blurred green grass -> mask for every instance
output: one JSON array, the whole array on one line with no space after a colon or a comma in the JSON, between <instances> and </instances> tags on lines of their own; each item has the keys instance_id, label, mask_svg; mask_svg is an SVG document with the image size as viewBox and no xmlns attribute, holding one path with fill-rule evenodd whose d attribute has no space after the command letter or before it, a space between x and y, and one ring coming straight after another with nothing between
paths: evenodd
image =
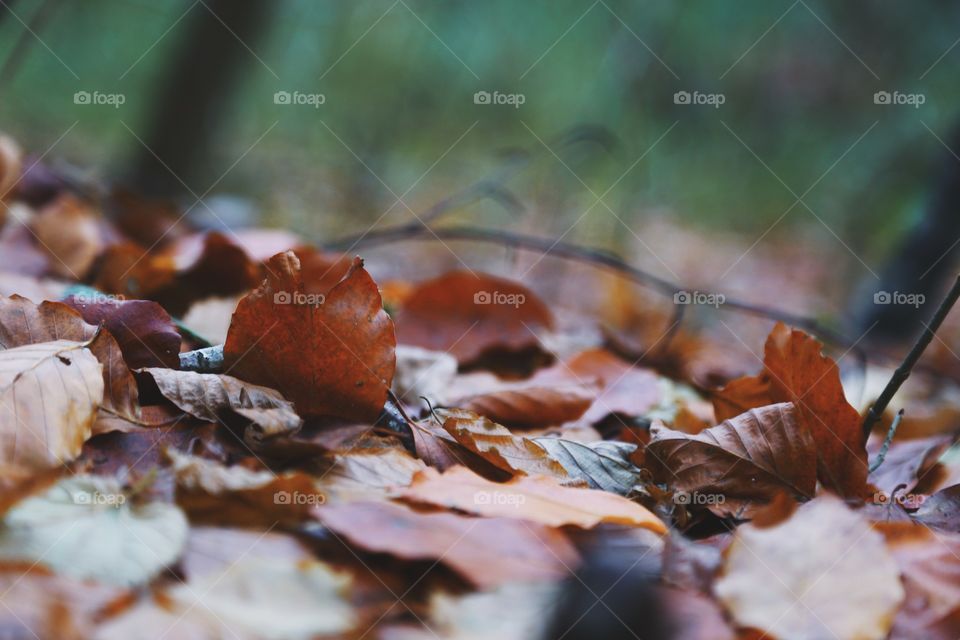
<instances>
[{"instance_id":1,"label":"blurred green grass","mask_svg":"<svg viewBox=\"0 0 960 640\"><path fill-rule=\"evenodd\" d=\"M416 211L489 171L509 148L540 150L542 158L510 185L532 211L521 220L489 203L473 206L468 215L483 224L530 228L557 236L579 220L569 237L617 245L627 226L639 233L645 215L663 212L687 224L728 229L756 238L777 221L778 229L821 227L827 242L843 241L859 253L875 257L915 218L933 174L946 153L941 143L960 113L956 81L960 6L945 2L910 3L858 0L847 2L676 1L452 0L280 0L269 34L244 61L244 81L220 123L214 158L218 176L236 161L216 190L250 196L262 204L266 220L320 237L368 226L413 185L403 201ZM77 123L49 154L109 176L120 174L140 145L128 129L142 132L164 67L181 40L190 11L204 10L192 1L91 0L63 4L31 45L13 81L0 89L0 127L40 154ZM565 130L586 123L607 127L620 142L614 155L587 144L570 155L543 148ZM20 0L0 26L0 61L6 58L42 0ZM124 93L127 101L120 109L72 104L75 90ZM320 108L273 104L275 91L321 92L327 100ZM926 101L920 108L873 104L878 90L924 93ZM722 93L726 102L718 108L674 104L675 91ZM475 91L524 94L523 106L473 104ZM384 216L383 223L409 220L411 213L400 203ZM594 201L616 183L603 200L616 215ZM208 184L190 185L201 194Z\"/></svg>"}]
</instances>

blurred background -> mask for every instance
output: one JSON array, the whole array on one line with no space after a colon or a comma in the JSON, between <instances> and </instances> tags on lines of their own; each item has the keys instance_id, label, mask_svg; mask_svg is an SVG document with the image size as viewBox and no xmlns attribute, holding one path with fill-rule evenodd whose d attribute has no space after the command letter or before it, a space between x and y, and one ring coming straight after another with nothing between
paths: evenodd
<instances>
[{"instance_id":1,"label":"blurred background","mask_svg":"<svg viewBox=\"0 0 960 640\"><path fill-rule=\"evenodd\" d=\"M850 283L879 277L884 258L904 232L916 225L941 166L957 160L950 143L960 95L955 72L960 53L960 5L948 2L826 1L524 0L281 0L277 1L3 0L0 17L0 127L36 155L190 205L203 196L230 221L238 208L252 210L261 223L291 228L315 240L409 220L439 199L503 166L507 158L530 160L507 184L519 206L507 208L488 200L454 212L454 219L608 247L665 278L693 277L710 286L740 290L738 280L756 279L759 256L784 261L798 250L797 271L811 270L848 283L821 302L820 310L840 311ZM709 251L726 242L735 247L714 260ZM753 293L761 299L777 293L775 287ZM588 132L571 144L569 131Z\"/></svg>"}]
</instances>

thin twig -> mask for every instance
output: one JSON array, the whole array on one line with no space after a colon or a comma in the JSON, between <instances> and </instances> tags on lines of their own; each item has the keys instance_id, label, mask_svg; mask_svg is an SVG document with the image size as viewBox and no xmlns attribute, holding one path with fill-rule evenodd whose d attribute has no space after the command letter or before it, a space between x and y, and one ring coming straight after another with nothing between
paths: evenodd
<instances>
[{"instance_id":1,"label":"thin twig","mask_svg":"<svg viewBox=\"0 0 960 640\"><path fill-rule=\"evenodd\" d=\"M563 259L588 263L617 273L637 283L669 296L689 289L632 266L613 253L600 249L581 246L576 244L507 231L469 226L448 227L432 229L425 227L413 228L405 226L370 232L356 244L361 245L375 245L408 240L454 240L486 242L539 252ZM851 349L861 362L865 361L865 354L855 342L809 318L762 305L756 305L724 295L722 308L779 321L807 330L838 346ZM333 243L330 247L338 247L340 243Z\"/></svg>"},{"instance_id":2,"label":"thin twig","mask_svg":"<svg viewBox=\"0 0 960 640\"><path fill-rule=\"evenodd\" d=\"M958 276L949 292L940 304L929 323L924 325L925 329L903 361L894 372L883 391L871 407L863 422L863 433L865 438L869 435L873 426L880 418L893 397L909 376L914 366L932 340L936 332L960 296L960 276Z\"/></svg>"},{"instance_id":3,"label":"thin twig","mask_svg":"<svg viewBox=\"0 0 960 640\"><path fill-rule=\"evenodd\" d=\"M894 418L877 456L869 467L869 472L872 473L878 469L883 463L888 451L893 438L900 424L904 414L904 409L900 409Z\"/></svg>"}]
</instances>

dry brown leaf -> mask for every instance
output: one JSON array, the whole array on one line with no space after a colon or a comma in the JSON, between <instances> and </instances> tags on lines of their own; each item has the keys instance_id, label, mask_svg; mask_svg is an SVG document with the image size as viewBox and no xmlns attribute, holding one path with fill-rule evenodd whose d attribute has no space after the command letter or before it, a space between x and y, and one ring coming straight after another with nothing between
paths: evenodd
<instances>
[{"instance_id":1,"label":"dry brown leaf","mask_svg":"<svg viewBox=\"0 0 960 640\"><path fill-rule=\"evenodd\" d=\"M505 518L475 518L443 512L435 513L418 512L399 504L388 502L357 502L349 504L327 505L315 508L314 514L323 524L358 548L371 552L386 553L408 560L438 560L454 569L464 578L480 588L493 588L509 582L555 580L562 578L579 563L578 553L563 533L552 528Z\"/></svg>"},{"instance_id":2,"label":"dry brown leaf","mask_svg":"<svg viewBox=\"0 0 960 640\"><path fill-rule=\"evenodd\" d=\"M81 581L54 575L41 566L26 563L20 564L2 563L0 567L0 590L3 594L3 605L0 609L0 628L3 637L16 640L31 638L55 638L59 640L84 640L91 637L96 626L115 609L121 608L133 596L125 589L112 586Z\"/></svg>"},{"instance_id":3,"label":"dry brown leaf","mask_svg":"<svg viewBox=\"0 0 960 640\"><path fill-rule=\"evenodd\" d=\"M867 458L859 413L846 401L836 362L821 354L823 344L801 331L777 323L766 341L764 360L765 369L759 376L737 379L715 393L714 404L718 419L727 419L749 408L781 402L795 403L800 423L810 432L816 445L818 465L818 480L844 497L864 497L866 493Z\"/></svg>"},{"instance_id":4,"label":"dry brown leaf","mask_svg":"<svg viewBox=\"0 0 960 640\"><path fill-rule=\"evenodd\" d=\"M645 461L655 480L682 492L674 497L677 503L705 506L718 515L750 518L757 508L768 502L780 491L787 491L798 499L810 499L816 491L816 456L812 436L797 422L795 407L790 403L780 403L752 410L695 435L671 430L657 423L651 429L652 440L647 447Z\"/></svg>"},{"instance_id":5,"label":"dry brown leaf","mask_svg":"<svg viewBox=\"0 0 960 640\"><path fill-rule=\"evenodd\" d=\"M158 303L147 300L122 300L89 292L71 295L63 302L78 311L86 322L94 326L103 325L116 340L128 367L133 368L157 366L178 368L181 336L169 314Z\"/></svg>"},{"instance_id":6,"label":"dry brown leaf","mask_svg":"<svg viewBox=\"0 0 960 640\"><path fill-rule=\"evenodd\" d=\"M431 469L416 473L410 486L398 492L398 496L409 500L463 511L487 517L519 518L550 526L576 525L587 530L602 522L645 528L661 534L667 531L663 522L644 507L618 495L598 490L566 487L553 478L542 476L522 476L505 483L492 482L461 466L456 466L441 473Z\"/></svg>"},{"instance_id":7,"label":"dry brown leaf","mask_svg":"<svg viewBox=\"0 0 960 640\"><path fill-rule=\"evenodd\" d=\"M471 363L489 350L518 351L539 346L536 330L553 328L554 319L547 306L531 291L519 283L495 276L461 271L454 271L419 285L406 299L397 317L398 338L401 343L413 345L436 351L449 352L462 364Z\"/></svg>"},{"instance_id":8,"label":"dry brown leaf","mask_svg":"<svg viewBox=\"0 0 960 640\"><path fill-rule=\"evenodd\" d=\"M611 414L627 416L641 416L656 406L662 395L657 374L650 370L632 366L607 350L598 348L584 351L565 362L543 371L534 376L533 382L543 382L563 380L585 384L598 383L602 390L583 417L587 422L596 423Z\"/></svg>"},{"instance_id":9,"label":"dry brown leaf","mask_svg":"<svg viewBox=\"0 0 960 640\"><path fill-rule=\"evenodd\" d=\"M181 453L169 449L166 453L170 459L177 483L177 503L187 513L194 524L268 528L278 524L295 527L310 519L310 508L326 501L326 495L319 490L313 478L307 474L295 472L276 474L268 470L254 471L238 465L227 467L217 462Z\"/></svg>"},{"instance_id":10,"label":"dry brown leaf","mask_svg":"<svg viewBox=\"0 0 960 640\"><path fill-rule=\"evenodd\" d=\"M37 470L59 465L78 456L84 443L92 433L93 422L103 396L103 380L100 363L88 348L89 344L65 340L58 340L0 351L0 464L24 467Z\"/></svg>"},{"instance_id":11,"label":"dry brown leaf","mask_svg":"<svg viewBox=\"0 0 960 640\"><path fill-rule=\"evenodd\" d=\"M115 430L126 430L139 421L138 391L134 380L124 360L119 346L110 333L84 322L80 314L66 305L56 302L44 302L38 305L22 297L16 295L9 298L0 296L0 349L24 346L41 342L64 340L83 342L92 340L88 347L103 366L102 407L93 428L94 434Z\"/></svg>"},{"instance_id":12,"label":"dry brown leaf","mask_svg":"<svg viewBox=\"0 0 960 640\"><path fill-rule=\"evenodd\" d=\"M244 434L244 440L253 443L260 443L269 438L296 433L303 421L294 411L293 404L285 400L281 394L275 390L242 381L231 376L219 374L205 374L161 368L144 368L139 371L147 374L153 379L163 396L184 411L198 418L212 422L220 422L225 412L233 412L251 421Z\"/></svg>"},{"instance_id":13,"label":"dry brown leaf","mask_svg":"<svg viewBox=\"0 0 960 640\"><path fill-rule=\"evenodd\" d=\"M375 420L384 405L395 368L395 339L392 322L383 309L376 285L357 258L348 274L323 297L306 304L298 260L292 251L272 257L268 264L268 277L259 288L241 300L233 317L224 348L225 364L236 377L277 389L295 403L298 413L304 416L334 416L363 422Z\"/></svg>"},{"instance_id":14,"label":"dry brown leaf","mask_svg":"<svg viewBox=\"0 0 960 640\"><path fill-rule=\"evenodd\" d=\"M533 475L537 474L550 476L563 480L571 480L562 465L550 457L543 447L530 439L514 435L506 428L472 412L461 410L446 410L438 413L444 421L443 427L457 442L497 467L513 474Z\"/></svg>"},{"instance_id":15,"label":"dry brown leaf","mask_svg":"<svg viewBox=\"0 0 960 640\"><path fill-rule=\"evenodd\" d=\"M597 395L596 389L575 382L550 386L524 385L515 385L505 389L456 401L457 406L476 413L505 426L520 429L533 429L560 425L580 418L593 402Z\"/></svg>"},{"instance_id":16,"label":"dry brown leaf","mask_svg":"<svg viewBox=\"0 0 960 640\"><path fill-rule=\"evenodd\" d=\"M897 565L885 546L882 536L871 529L867 521L834 497L822 497L800 507L791 517L777 525L763 528L748 524L738 527L726 555L723 573L714 585L715 594L738 625L759 629L782 640L820 638L836 638L840 640L879 640L887 636L895 614L904 597Z\"/></svg>"},{"instance_id":17,"label":"dry brown leaf","mask_svg":"<svg viewBox=\"0 0 960 640\"><path fill-rule=\"evenodd\" d=\"M64 195L43 209L32 222L32 228L40 244L51 256L50 264L54 275L75 280L83 280L91 269L97 257L105 248L103 221L99 213L88 204L79 200L71 195Z\"/></svg>"},{"instance_id":18,"label":"dry brown leaf","mask_svg":"<svg viewBox=\"0 0 960 640\"><path fill-rule=\"evenodd\" d=\"M907 522L874 525L876 529L885 536L889 548L900 567L906 598L897 616L891 637L895 639L953 640L960 635L960 534L936 534L928 528Z\"/></svg>"}]
</instances>

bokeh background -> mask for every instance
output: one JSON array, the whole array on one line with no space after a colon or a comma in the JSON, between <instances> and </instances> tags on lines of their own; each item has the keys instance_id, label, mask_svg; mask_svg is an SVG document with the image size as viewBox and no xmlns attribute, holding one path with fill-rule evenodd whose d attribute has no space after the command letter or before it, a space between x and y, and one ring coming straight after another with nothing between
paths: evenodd
<instances>
[{"instance_id":1,"label":"bokeh background","mask_svg":"<svg viewBox=\"0 0 960 640\"><path fill-rule=\"evenodd\" d=\"M716 280L757 273L742 253L788 258L791 247L817 247L806 257L848 284L875 275L897 237L916 223L937 168L952 157L948 136L960 112L955 69L960 58L960 5L952 2L707 0L597 0L277 0L244 38L220 33L237 46L223 72L237 76L192 152L199 161L174 182L174 195L188 205L197 197L238 196L264 223L290 227L316 240L403 221L525 151L531 162L507 183L522 209L484 201L453 213L457 219L609 247L666 278L685 274L686 263L706 257L711 245L734 237L740 249L711 267ZM191 25L213 7L214 1L4 0L0 13L0 127L47 161L69 163L106 181L123 180L146 154L144 144L173 100L188 110L198 98L189 91L171 90L171 67L196 36ZM124 95L123 105L76 105L76 91ZM277 91L324 95L322 106L275 104ZM522 94L523 105L475 104L477 91ZM877 91L924 96L922 105L875 104ZM679 91L722 95L723 105L675 103ZM693 230L695 239L671 244L664 223ZM570 130L591 132L579 144L562 143Z\"/></svg>"}]
</instances>

